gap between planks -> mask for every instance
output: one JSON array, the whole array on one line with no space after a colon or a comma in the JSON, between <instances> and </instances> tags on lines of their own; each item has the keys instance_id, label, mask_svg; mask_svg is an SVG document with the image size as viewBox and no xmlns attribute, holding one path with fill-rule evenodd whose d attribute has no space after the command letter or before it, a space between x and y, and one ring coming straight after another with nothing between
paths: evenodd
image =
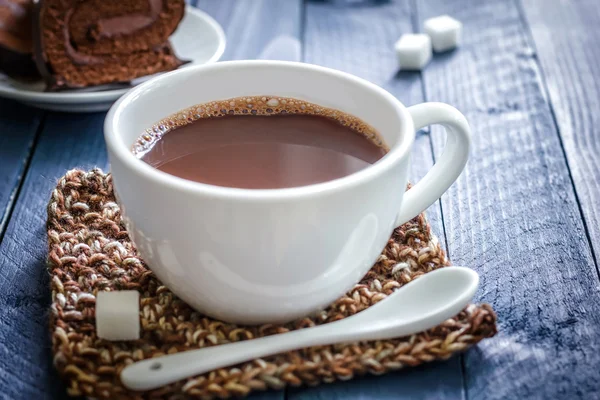
<instances>
[{"instance_id":1,"label":"gap between planks","mask_svg":"<svg viewBox=\"0 0 600 400\"><path fill-rule=\"evenodd\" d=\"M545 69L538 56L539 53L532 29L531 25L528 20L524 7L523 0L514 0L527 34L529 43L533 49L535 56L534 61L541 72L541 81L545 96L547 99L552 118L558 137L561 149L563 153L567 167L568 175L572 185L577 206L581 217L596 269L598 279L600 280L600 262L598 258L592 237L592 233L589 226L581 199L574 176L566 147L563 138L562 130L558 121L556 109L548 85L548 80Z\"/></svg>"}]
</instances>

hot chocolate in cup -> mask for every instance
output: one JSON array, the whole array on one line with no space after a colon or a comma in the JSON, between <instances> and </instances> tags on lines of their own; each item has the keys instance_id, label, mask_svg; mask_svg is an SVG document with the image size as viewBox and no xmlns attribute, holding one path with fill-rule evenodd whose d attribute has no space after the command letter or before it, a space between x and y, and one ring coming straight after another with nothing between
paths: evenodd
<instances>
[{"instance_id":1,"label":"hot chocolate in cup","mask_svg":"<svg viewBox=\"0 0 600 400\"><path fill-rule=\"evenodd\" d=\"M425 103L407 108L387 91L367 81L343 72L308 64L276 61L233 61L187 68L159 76L131 90L112 107L106 118L104 130L116 195L130 236L149 268L179 297L202 313L224 321L246 324L285 322L308 315L330 304L361 280L377 259L395 228L419 214L438 199L459 176L467 161L470 144L470 131L464 116L451 106L440 103ZM162 119L194 105L247 96L266 95L297 99L355 116L373 128L389 148L389 152L375 163L347 176L311 185L276 189L249 189L211 185L181 178L152 167L134 155L131 149L142 132ZM410 155L416 130L431 124L444 124L448 135L444 153L424 178L406 192Z\"/></svg>"}]
</instances>

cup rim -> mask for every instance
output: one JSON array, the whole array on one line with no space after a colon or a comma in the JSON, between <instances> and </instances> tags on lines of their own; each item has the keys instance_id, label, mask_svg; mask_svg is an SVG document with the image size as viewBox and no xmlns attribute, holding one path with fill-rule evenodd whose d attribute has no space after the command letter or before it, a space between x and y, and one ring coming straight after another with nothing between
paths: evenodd
<instances>
[{"instance_id":1,"label":"cup rim","mask_svg":"<svg viewBox=\"0 0 600 400\"><path fill-rule=\"evenodd\" d=\"M329 193L356 186L390 170L402 159L407 156L415 139L414 123L407 109L399 100L386 90L364 79L345 72L317 65L299 62L264 60L236 60L193 66L184 69L172 71L153 78L133 88L120 98L108 111L104 124L104 137L107 148L124 166L146 179L170 189L189 191L218 198L230 198L264 201L303 197L312 197ZM178 177L159 170L147 164L135 156L119 134L119 121L125 109L145 92L153 87L164 85L175 75L192 75L207 70L223 68L241 68L258 65L273 66L286 68L307 69L347 80L351 84L361 85L393 105L401 120L406 121L399 135L398 141L392 146L387 154L375 163L361 170L341 178L304 186L274 189L251 189L226 187L197 182Z\"/></svg>"}]
</instances>

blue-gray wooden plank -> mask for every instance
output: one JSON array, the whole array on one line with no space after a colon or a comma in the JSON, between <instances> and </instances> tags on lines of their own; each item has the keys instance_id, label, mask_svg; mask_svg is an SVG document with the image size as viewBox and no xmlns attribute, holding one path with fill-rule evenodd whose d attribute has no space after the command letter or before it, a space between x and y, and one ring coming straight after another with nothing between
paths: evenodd
<instances>
[{"instance_id":1,"label":"blue-gray wooden plank","mask_svg":"<svg viewBox=\"0 0 600 400\"><path fill-rule=\"evenodd\" d=\"M309 388L289 390L288 399L299 400L393 400L408 399L431 400L458 399L462 398L463 385L458 357L454 357L449 360L437 363L427 364L401 371L380 376L366 376L347 381L342 381Z\"/></svg>"},{"instance_id":2,"label":"blue-gray wooden plank","mask_svg":"<svg viewBox=\"0 0 600 400\"><path fill-rule=\"evenodd\" d=\"M477 296L479 300L490 302L498 313L499 334L465 355L465 380L468 399L588 399L600 397L597 366L600 362L600 294L598 276L553 116L526 23L516 2L501 0L465 3L461 0L418 0L420 20L442 14L453 15L464 23L463 44L457 51L436 56L423 74L427 99L448 102L464 112L473 129L473 152L466 171L443 199L445 229L453 261L475 268L481 275L481 288ZM439 154L443 145L443 136L433 129L435 154ZM544 1L540 6L551 8L557 4ZM563 25L573 23L562 18Z\"/></svg>"},{"instance_id":3,"label":"blue-gray wooden plank","mask_svg":"<svg viewBox=\"0 0 600 400\"><path fill-rule=\"evenodd\" d=\"M107 157L102 135L102 126L105 114L71 114L49 113L39 138L3 240L0 244L0 399L56 399L65 397L65 389L56 376L52 367L48 323L48 310L50 299L48 277L45 269L46 247L45 223L47 202L58 178L68 170L76 167L86 169L98 166L107 169ZM200 7L211 13L211 7L215 6L227 16L227 7L235 8L235 13L254 15L253 25L244 27L244 33L264 40L237 41L234 34L228 42L229 51L242 57L255 58L262 52L270 37L274 38L300 31L301 18L299 1L286 1L287 7L280 6L278 0L262 1L260 12L256 11L254 2L237 1L207 2L206 6L201 2ZM14 129L25 132L27 118L34 120L31 109L8 103L9 107L6 115L0 110L0 126L14 126L5 121L14 120L21 121ZM256 394L253 399L283 399L283 391ZM230 31L229 24L248 25L244 18L220 19L226 31ZM15 152L9 153L13 158L17 151L19 141L15 140ZM240 44L245 48L238 53L235 49ZM0 165L5 166L3 158Z\"/></svg>"},{"instance_id":4,"label":"blue-gray wooden plank","mask_svg":"<svg viewBox=\"0 0 600 400\"><path fill-rule=\"evenodd\" d=\"M557 2L549 7L545 0L524 0L522 4L535 44L535 50L541 66L556 120L558 125L578 197L594 252L596 265L600 264L600 156L600 87L599 83L600 71L600 2L596 0L582 0L571 2Z\"/></svg>"},{"instance_id":5,"label":"blue-gray wooden plank","mask_svg":"<svg viewBox=\"0 0 600 400\"><path fill-rule=\"evenodd\" d=\"M402 34L414 31L417 17L412 3L404 0L396 0L388 2L360 2L354 5L343 5L321 1L307 2L304 44L304 61L337 69L357 75L385 88L407 105L424 102L421 77L419 72L398 72L398 63L393 49L394 43ZM447 362L428 365L409 371L401 371L382 376L361 378L348 382L338 382L311 388L294 389L288 392L288 398L296 400L337 399L460 399L464 397L460 357L454 357ZM413 161L410 180L417 181L433 164L430 137L422 132L417 137L412 155ZM444 241L439 202L426 211L433 230Z\"/></svg>"},{"instance_id":6,"label":"blue-gray wooden plank","mask_svg":"<svg viewBox=\"0 0 600 400\"><path fill-rule=\"evenodd\" d=\"M106 167L106 157L101 129L104 114L61 114L53 113L47 117L11 218L0 246L0 366L0 397L7 399L43 399L64 397L64 389L58 384L52 367L48 323L48 309L50 302L48 275L45 268L45 260L47 252L45 225L47 200L58 179L67 170L75 167L90 168L95 166Z\"/></svg>"},{"instance_id":7,"label":"blue-gray wooden plank","mask_svg":"<svg viewBox=\"0 0 600 400\"><path fill-rule=\"evenodd\" d=\"M0 238L2 237L7 222L15 202L16 196L29 160L35 141L36 135L42 119L43 113L33 109L8 100L0 100Z\"/></svg>"}]
</instances>

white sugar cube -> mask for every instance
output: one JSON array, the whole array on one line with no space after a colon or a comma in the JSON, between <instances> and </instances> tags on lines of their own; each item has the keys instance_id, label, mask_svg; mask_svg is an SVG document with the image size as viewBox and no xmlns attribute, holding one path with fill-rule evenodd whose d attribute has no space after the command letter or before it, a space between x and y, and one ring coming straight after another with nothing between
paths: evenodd
<instances>
[{"instance_id":1,"label":"white sugar cube","mask_svg":"<svg viewBox=\"0 0 600 400\"><path fill-rule=\"evenodd\" d=\"M431 37L432 44L434 51L441 52L453 49L458 46L461 38L462 28L462 23L455 19L447 15L440 16L428 19L424 23L424 32Z\"/></svg>"},{"instance_id":2,"label":"white sugar cube","mask_svg":"<svg viewBox=\"0 0 600 400\"><path fill-rule=\"evenodd\" d=\"M134 340L139 339L140 335L139 300L139 293L134 290L125 290L127 291L100 292L97 294L95 315L96 319L96 331L99 338L110 340Z\"/></svg>"},{"instance_id":3,"label":"white sugar cube","mask_svg":"<svg viewBox=\"0 0 600 400\"><path fill-rule=\"evenodd\" d=\"M420 70L430 62L432 55L432 51L431 40L429 36L424 34L405 34L395 43L395 48L399 61L401 70Z\"/></svg>"}]
</instances>

